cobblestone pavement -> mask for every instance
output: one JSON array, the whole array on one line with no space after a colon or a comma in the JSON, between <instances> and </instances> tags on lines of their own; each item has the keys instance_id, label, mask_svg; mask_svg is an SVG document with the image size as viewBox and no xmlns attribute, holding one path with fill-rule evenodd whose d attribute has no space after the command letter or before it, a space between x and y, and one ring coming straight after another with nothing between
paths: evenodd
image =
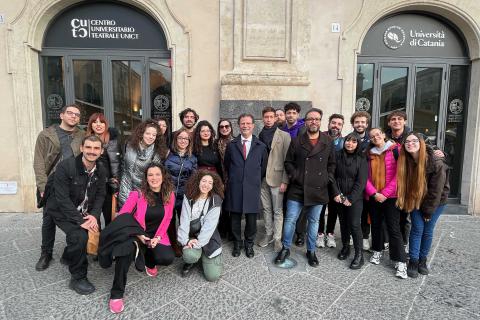
<instances>
[{"instance_id":1,"label":"cobblestone pavement","mask_svg":"<svg viewBox=\"0 0 480 320\"><path fill-rule=\"evenodd\" d=\"M438 223L430 257L431 275L415 279L401 280L394 277L394 269L386 255L379 267L368 263L359 271L348 270L349 260L343 262L336 259L339 248L317 250L320 261L319 268L309 268L302 250L296 249L294 255L299 263L295 270L279 270L271 264L274 255L271 247L262 249L255 246L255 258L247 259L242 251L242 257L234 258L230 255L232 245L228 243L224 245L225 270L221 280L216 283L206 283L198 269L186 279L179 276L181 262L178 258L172 266L161 268L157 278L150 278L130 268L126 295L126 309L119 317L112 314L107 309L109 291L113 278L113 269L101 269L95 261L89 264L89 278L97 289L93 295L81 296L68 289L69 274L67 268L59 263L59 257L65 245L65 236L58 228L53 264L44 272L35 272L34 265L39 256L41 214L0 214L0 319L114 319L300 319L480 319L480 219L469 216L444 215Z\"/></svg>"}]
</instances>

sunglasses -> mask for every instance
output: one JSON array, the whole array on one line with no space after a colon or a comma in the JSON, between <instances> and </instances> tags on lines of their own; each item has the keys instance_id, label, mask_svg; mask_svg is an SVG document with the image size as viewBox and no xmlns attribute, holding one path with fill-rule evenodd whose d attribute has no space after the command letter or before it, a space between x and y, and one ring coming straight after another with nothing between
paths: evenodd
<instances>
[{"instance_id":1,"label":"sunglasses","mask_svg":"<svg viewBox=\"0 0 480 320\"><path fill-rule=\"evenodd\" d=\"M230 127L230 125L220 125L219 128L222 129L229 129Z\"/></svg>"}]
</instances>

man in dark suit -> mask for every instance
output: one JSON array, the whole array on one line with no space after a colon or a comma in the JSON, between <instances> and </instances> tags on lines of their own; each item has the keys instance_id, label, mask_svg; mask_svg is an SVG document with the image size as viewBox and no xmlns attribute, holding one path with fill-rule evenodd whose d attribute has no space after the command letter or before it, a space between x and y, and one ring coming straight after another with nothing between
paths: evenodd
<instances>
[{"instance_id":1,"label":"man in dark suit","mask_svg":"<svg viewBox=\"0 0 480 320\"><path fill-rule=\"evenodd\" d=\"M244 234L245 241L245 252L247 257L252 258L254 254L253 246L256 233L256 225L257 215L260 209L260 196L262 179L265 175L268 158L266 145L253 135L254 123L254 117L250 114L241 114L238 119L238 123L241 134L234 139L226 148L224 163L229 176L226 195L226 204L225 209L231 212L231 227L234 240L234 248L231 255L237 258L240 254L242 241L241 232L241 222L242 214L245 214L245 218L246 222Z\"/></svg>"}]
</instances>

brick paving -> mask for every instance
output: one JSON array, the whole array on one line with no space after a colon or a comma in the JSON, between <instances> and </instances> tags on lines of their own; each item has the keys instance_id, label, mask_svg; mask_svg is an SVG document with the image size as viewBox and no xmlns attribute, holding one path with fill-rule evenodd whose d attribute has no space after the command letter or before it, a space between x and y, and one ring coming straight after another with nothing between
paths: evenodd
<instances>
[{"instance_id":1,"label":"brick paving","mask_svg":"<svg viewBox=\"0 0 480 320\"><path fill-rule=\"evenodd\" d=\"M304 248L295 248L293 255L299 263L294 270L281 270L272 265L274 255L272 247L262 248L255 247L255 258L247 259L243 252L240 258L230 257L231 243L224 244L225 269L222 278L216 283L206 283L198 268L187 278L180 277L181 260L177 259L172 266L160 268L158 278L151 278L131 268L125 297L126 305L125 311L120 315L112 315L107 308L110 287L113 279L113 268L101 269L97 263L90 261L89 278L97 289L93 295L81 296L68 289L69 274L67 268L59 263L60 255L65 245L65 236L58 228L53 261L49 269L42 272L35 271L34 266L39 256L41 214L0 214L0 319L244 319L471 319L480 319L480 218L463 215L444 215L438 223L430 257L431 275L415 279L401 280L394 277L394 270L386 255L379 267L368 263L360 270L354 271L348 268L349 261L339 261L336 256L340 248L317 249L321 265L317 268L309 268L303 253Z\"/></svg>"}]
</instances>

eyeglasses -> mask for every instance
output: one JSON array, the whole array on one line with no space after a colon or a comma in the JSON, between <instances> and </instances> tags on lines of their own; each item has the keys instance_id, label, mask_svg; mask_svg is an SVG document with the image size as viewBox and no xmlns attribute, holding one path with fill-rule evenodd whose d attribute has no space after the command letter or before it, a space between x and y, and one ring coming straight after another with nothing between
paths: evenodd
<instances>
[{"instance_id":1,"label":"eyeglasses","mask_svg":"<svg viewBox=\"0 0 480 320\"><path fill-rule=\"evenodd\" d=\"M186 137L177 137L177 140L188 141L190 141L190 138Z\"/></svg>"},{"instance_id":2,"label":"eyeglasses","mask_svg":"<svg viewBox=\"0 0 480 320\"><path fill-rule=\"evenodd\" d=\"M309 122L321 122L321 118L306 118L305 120Z\"/></svg>"},{"instance_id":3,"label":"eyeglasses","mask_svg":"<svg viewBox=\"0 0 480 320\"><path fill-rule=\"evenodd\" d=\"M81 114L80 113L76 113L71 111L66 111L65 113L69 116L74 116L78 118L80 118Z\"/></svg>"},{"instance_id":4,"label":"eyeglasses","mask_svg":"<svg viewBox=\"0 0 480 320\"><path fill-rule=\"evenodd\" d=\"M419 143L419 139L414 139L410 140L406 140L405 142L406 146L408 144L415 144Z\"/></svg>"},{"instance_id":5,"label":"eyeglasses","mask_svg":"<svg viewBox=\"0 0 480 320\"><path fill-rule=\"evenodd\" d=\"M230 125L226 124L228 125L220 125L219 128L222 129L229 129L230 127Z\"/></svg>"}]
</instances>

